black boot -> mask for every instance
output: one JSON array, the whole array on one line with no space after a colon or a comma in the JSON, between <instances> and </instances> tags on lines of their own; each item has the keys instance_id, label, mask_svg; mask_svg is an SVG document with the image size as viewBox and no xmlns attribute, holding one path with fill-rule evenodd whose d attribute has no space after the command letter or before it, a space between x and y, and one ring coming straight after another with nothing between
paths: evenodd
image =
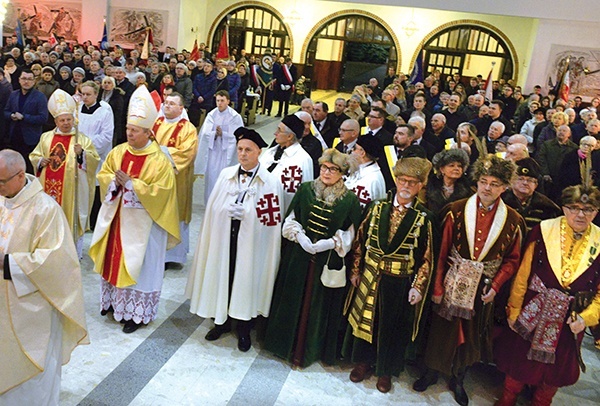
<instances>
[{"instance_id":1,"label":"black boot","mask_svg":"<svg viewBox=\"0 0 600 406\"><path fill-rule=\"evenodd\" d=\"M437 383L438 377L438 372L431 369L427 369L426 373L413 384L413 390L419 392L423 392L430 386Z\"/></svg>"},{"instance_id":2,"label":"black boot","mask_svg":"<svg viewBox=\"0 0 600 406\"><path fill-rule=\"evenodd\" d=\"M463 383L466 372L466 370L457 373L457 374L452 376L449 382L449 388L454 394L455 401L462 406L467 406L469 402L468 396L464 388Z\"/></svg>"}]
</instances>

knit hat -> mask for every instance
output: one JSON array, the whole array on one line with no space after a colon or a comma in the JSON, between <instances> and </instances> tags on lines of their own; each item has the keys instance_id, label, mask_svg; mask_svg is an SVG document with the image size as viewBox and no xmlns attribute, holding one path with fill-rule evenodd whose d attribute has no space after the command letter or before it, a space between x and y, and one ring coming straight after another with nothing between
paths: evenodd
<instances>
[{"instance_id":1,"label":"knit hat","mask_svg":"<svg viewBox=\"0 0 600 406\"><path fill-rule=\"evenodd\" d=\"M73 69L73 73L77 73L76 72L81 74L81 75L85 76L85 71L84 69L80 67L77 67Z\"/></svg>"}]
</instances>

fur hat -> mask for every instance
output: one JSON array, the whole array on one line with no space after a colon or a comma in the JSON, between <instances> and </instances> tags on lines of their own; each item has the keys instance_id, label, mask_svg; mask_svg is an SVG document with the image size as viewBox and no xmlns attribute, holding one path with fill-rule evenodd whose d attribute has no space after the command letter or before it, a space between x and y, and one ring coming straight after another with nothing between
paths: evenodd
<instances>
[{"instance_id":1,"label":"fur hat","mask_svg":"<svg viewBox=\"0 0 600 406\"><path fill-rule=\"evenodd\" d=\"M585 204L589 204L593 206L597 209L600 209L600 191L596 187L592 187L586 188L584 185L580 184L579 185L571 186L564 189L561 196L561 202L563 206L578 203Z\"/></svg>"},{"instance_id":2,"label":"fur hat","mask_svg":"<svg viewBox=\"0 0 600 406\"><path fill-rule=\"evenodd\" d=\"M465 150L457 149L451 149L447 150L444 150L434 155L432 162L434 168L436 172L439 172L440 168L454 162L457 162L462 165L462 166L465 171L469 164L469 159L468 155Z\"/></svg>"},{"instance_id":3,"label":"fur hat","mask_svg":"<svg viewBox=\"0 0 600 406\"><path fill-rule=\"evenodd\" d=\"M471 177L474 182L476 182L483 176L492 176L497 178L506 185L511 184L512 180L516 173L516 166L512 161L508 161L489 153L487 156L480 157L473 165L471 173Z\"/></svg>"},{"instance_id":4,"label":"fur hat","mask_svg":"<svg viewBox=\"0 0 600 406\"><path fill-rule=\"evenodd\" d=\"M329 148L324 151L322 155L318 161L320 165L326 162L332 163L340 168L343 174L349 175L355 172L358 168L359 164L356 158L351 154L345 154L341 152L334 148Z\"/></svg>"},{"instance_id":5,"label":"fur hat","mask_svg":"<svg viewBox=\"0 0 600 406\"><path fill-rule=\"evenodd\" d=\"M393 173L396 178L403 175L413 177L419 179L419 181L425 183L427 180L430 172L432 168L432 164L426 158L413 157L403 158L398 160L395 165L393 169Z\"/></svg>"},{"instance_id":6,"label":"fur hat","mask_svg":"<svg viewBox=\"0 0 600 406\"><path fill-rule=\"evenodd\" d=\"M540 175L540 167L538 163L532 158L525 158L516 162L517 168L517 176L526 176L538 179Z\"/></svg>"}]
</instances>

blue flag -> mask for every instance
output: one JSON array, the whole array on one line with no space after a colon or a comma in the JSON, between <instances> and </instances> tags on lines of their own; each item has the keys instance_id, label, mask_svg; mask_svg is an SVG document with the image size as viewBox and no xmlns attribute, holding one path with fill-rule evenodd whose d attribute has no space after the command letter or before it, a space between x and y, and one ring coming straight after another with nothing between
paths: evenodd
<instances>
[{"instance_id":1,"label":"blue flag","mask_svg":"<svg viewBox=\"0 0 600 406\"><path fill-rule=\"evenodd\" d=\"M100 48L103 50L108 50L109 46L108 38L107 35L107 31L106 20L104 20L104 24L102 40L101 41Z\"/></svg>"},{"instance_id":2,"label":"blue flag","mask_svg":"<svg viewBox=\"0 0 600 406\"><path fill-rule=\"evenodd\" d=\"M412 72L409 80L409 84L415 84L418 82L423 82L424 80L423 67L423 50L421 50L418 55L415 61Z\"/></svg>"},{"instance_id":3,"label":"blue flag","mask_svg":"<svg viewBox=\"0 0 600 406\"><path fill-rule=\"evenodd\" d=\"M17 44L23 47L25 47L25 42L23 34L23 31L20 19L17 19L17 25L15 29L15 34L17 37Z\"/></svg>"}]
</instances>

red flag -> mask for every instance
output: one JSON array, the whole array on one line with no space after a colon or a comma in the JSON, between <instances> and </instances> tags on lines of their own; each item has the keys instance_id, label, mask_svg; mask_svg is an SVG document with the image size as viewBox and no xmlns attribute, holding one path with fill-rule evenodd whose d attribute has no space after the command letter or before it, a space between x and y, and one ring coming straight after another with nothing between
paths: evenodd
<instances>
[{"instance_id":1,"label":"red flag","mask_svg":"<svg viewBox=\"0 0 600 406\"><path fill-rule=\"evenodd\" d=\"M484 87L485 93L485 99L489 101L493 100L493 81L492 79L493 65L489 73Z\"/></svg>"},{"instance_id":2,"label":"red flag","mask_svg":"<svg viewBox=\"0 0 600 406\"><path fill-rule=\"evenodd\" d=\"M225 28L222 35L216 57L220 59L228 59L229 57L228 33L228 25L226 24Z\"/></svg>"},{"instance_id":3,"label":"red flag","mask_svg":"<svg viewBox=\"0 0 600 406\"><path fill-rule=\"evenodd\" d=\"M50 33L48 41L52 48L53 47L58 44L58 42L56 37L53 31Z\"/></svg>"},{"instance_id":4,"label":"red flag","mask_svg":"<svg viewBox=\"0 0 600 406\"><path fill-rule=\"evenodd\" d=\"M200 54L198 44L196 39L194 43L193 49L190 55L190 60L196 61L200 59Z\"/></svg>"}]
</instances>

